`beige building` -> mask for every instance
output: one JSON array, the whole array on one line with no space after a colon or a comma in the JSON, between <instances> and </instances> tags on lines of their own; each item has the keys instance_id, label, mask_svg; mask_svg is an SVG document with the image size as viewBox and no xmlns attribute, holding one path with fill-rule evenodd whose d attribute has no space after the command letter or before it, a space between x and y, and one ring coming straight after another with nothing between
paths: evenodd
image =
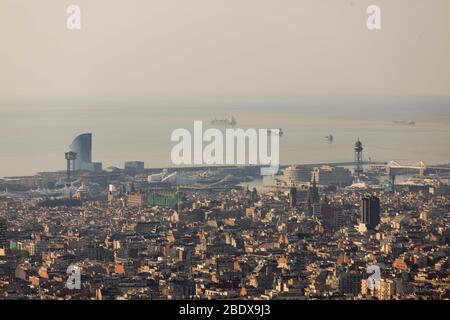
<instances>
[{"instance_id":1,"label":"beige building","mask_svg":"<svg viewBox=\"0 0 450 320\"><path fill-rule=\"evenodd\" d=\"M311 180L311 169L310 167L300 166L291 166L284 170L284 178L285 182L289 185L295 185L306 184L310 182Z\"/></svg>"},{"instance_id":2,"label":"beige building","mask_svg":"<svg viewBox=\"0 0 450 320\"><path fill-rule=\"evenodd\" d=\"M379 289L371 290L367 287L367 279L362 279L361 282L361 295L364 297L368 298L372 297L381 300L391 300L396 294L396 284L395 280L389 279L381 279L380 282L380 287Z\"/></svg>"},{"instance_id":3,"label":"beige building","mask_svg":"<svg viewBox=\"0 0 450 320\"><path fill-rule=\"evenodd\" d=\"M342 185L344 186L351 185L352 181L352 175L350 170L340 167L334 167L325 165L323 166L314 168L312 172L312 181L314 178L318 185Z\"/></svg>"}]
</instances>

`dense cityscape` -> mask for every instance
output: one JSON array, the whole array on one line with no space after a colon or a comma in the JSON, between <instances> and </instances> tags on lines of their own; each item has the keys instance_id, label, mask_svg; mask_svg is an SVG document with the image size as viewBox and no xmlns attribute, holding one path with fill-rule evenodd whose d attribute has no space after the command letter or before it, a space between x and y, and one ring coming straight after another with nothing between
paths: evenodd
<instances>
[{"instance_id":1,"label":"dense cityscape","mask_svg":"<svg viewBox=\"0 0 450 320\"><path fill-rule=\"evenodd\" d=\"M268 181L260 181L259 166L198 167L170 169L146 168L143 161L126 161L123 168L111 167L103 169L101 163L92 161L92 133L77 136L66 155L67 171L45 172L26 177L8 177L0 180L0 299L80 299L84 300L175 299L248 299L252 300L369 299L391 300L416 299L438 300L450 298L449 247L450 240L449 219L450 206L449 181L450 164L431 167L423 163L403 165L393 161L384 163L364 161L362 140L349 147L349 163L341 164L324 163L282 166L279 174ZM80 286L74 289L67 285L69 266L77 266L81 274ZM375 265L381 270L377 287L370 286L368 268Z\"/></svg>"}]
</instances>

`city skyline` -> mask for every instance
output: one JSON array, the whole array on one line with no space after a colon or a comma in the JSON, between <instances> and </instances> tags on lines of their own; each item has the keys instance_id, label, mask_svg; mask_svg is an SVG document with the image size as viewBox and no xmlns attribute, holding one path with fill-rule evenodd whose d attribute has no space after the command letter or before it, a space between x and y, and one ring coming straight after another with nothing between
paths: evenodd
<instances>
[{"instance_id":1,"label":"city skyline","mask_svg":"<svg viewBox=\"0 0 450 320\"><path fill-rule=\"evenodd\" d=\"M2 0L0 6L0 215L0 300L143 301L147 312L165 300L174 302L163 307L166 315L209 317L279 317L284 307L326 309L310 301L450 300L450 18L450 0L387 0L196 0L98 1ZM355 309L353 315L365 314Z\"/></svg>"}]
</instances>

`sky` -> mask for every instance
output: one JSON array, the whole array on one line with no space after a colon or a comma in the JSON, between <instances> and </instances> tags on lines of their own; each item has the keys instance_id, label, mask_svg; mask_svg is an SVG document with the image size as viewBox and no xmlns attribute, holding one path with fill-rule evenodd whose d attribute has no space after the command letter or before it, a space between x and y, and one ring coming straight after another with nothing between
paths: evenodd
<instances>
[{"instance_id":1,"label":"sky","mask_svg":"<svg viewBox=\"0 0 450 320\"><path fill-rule=\"evenodd\" d=\"M222 0L1 0L0 8L0 105L24 101L94 99L98 98L119 99L131 99L164 96L174 97L215 95L228 96L250 95L258 96L316 95L321 96L344 95L449 95L450 74L450 0L440 0ZM366 27L366 8L371 4L380 5L382 12L382 31L369 31ZM81 30L71 31L66 28L66 9L72 3L81 7Z\"/></svg>"}]
</instances>

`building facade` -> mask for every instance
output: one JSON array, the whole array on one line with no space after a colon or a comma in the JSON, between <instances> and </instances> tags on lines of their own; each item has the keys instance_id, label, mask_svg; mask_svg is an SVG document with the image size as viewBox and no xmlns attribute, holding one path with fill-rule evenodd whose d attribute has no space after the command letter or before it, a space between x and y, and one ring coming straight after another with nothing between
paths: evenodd
<instances>
[{"instance_id":1,"label":"building facade","mask_svg":"<svg viewBox=\"0 0 450 320\"><path fill-rule=\"evenodd\" d=\"M376 226L380 223L380 201L378 197L372 196L367 196L362 198L361 203L361 223L365 224L368 230L374 230Z\"/></svg>"},{"instance_id":2,"label":"building facade","mask_svg":"<svg viewBox=\"0 0 450 320\"><path fill-rule=\"evenodd\" d=\"M340 185L344 186L351 185L352 181L352 175L350 170L340 167L324 166L320 166L322 167L317 167L313 169L312 174L312 178L315 179L318 185Z\"/></svg>"},{"instance_id":3,"label":"building facade","mask_svg":"<svg viewBox=\"0 0 450 320\"><path fill-rule=\"evenodd\" d=\"M76 137L73 141L70 147L71 151L77 154L76 158L74 162L74 170L83 170L93 172L98 172L102 171L102 164L98 162L92 162L92 133L85 133Z\"/></svg>"},{"instance_id":4,"label":"building facade","mask_svg":"<svg viewBox=\"0 0 450 320\"><path fill-rule=\"evenodd\" d=\"M284 170L284 178L288 185L296 185L309 183L311 180L311 168L303 166L291 166Z\"/></svg>"},{"instance_id":5,"label":"building facade","mask_svg":"<svg viewBox=\"0 0 450 320\"><path fill-rule=\"evenodd\" d=\"M8 244L7 237L7 225L6 220L2 219L0 221L0 247L5 248L7 248Z\"/></svg>"}]
</instances>

